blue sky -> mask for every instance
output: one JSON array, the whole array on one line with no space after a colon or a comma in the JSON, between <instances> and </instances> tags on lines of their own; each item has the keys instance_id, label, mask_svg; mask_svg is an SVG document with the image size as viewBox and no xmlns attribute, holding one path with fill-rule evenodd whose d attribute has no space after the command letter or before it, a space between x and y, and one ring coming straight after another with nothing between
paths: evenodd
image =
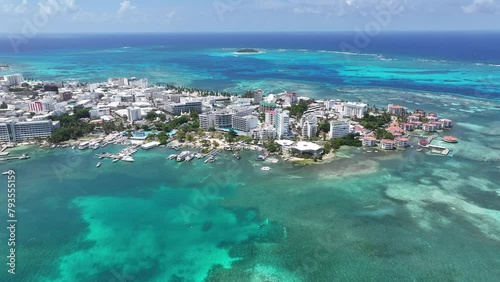
<instances>
[{"instance_id":1,"label":"blue sky","mask_svg":"<svg viewBox=\"0 0 500 282\"><path fill-rule=\"evenodd\" d=\"M192 31L196 32L209 31L221 32L236 31L339 31L376 28L383 30L491 30L500 29L500 0L309 0L163 0L0 0L0 32L28 32L35 29L37 33L78 32L178 32Z\"/></svg>"}]
</instances>

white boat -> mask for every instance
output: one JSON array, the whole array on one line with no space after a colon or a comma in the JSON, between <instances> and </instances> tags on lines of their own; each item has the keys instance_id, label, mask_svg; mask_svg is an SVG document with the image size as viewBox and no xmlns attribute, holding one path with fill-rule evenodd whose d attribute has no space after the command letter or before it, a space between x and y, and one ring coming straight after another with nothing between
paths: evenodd
<instances>
[{"instance_id":1,"label":"white boat","mask_svg":"<svg viewBox=\"0 0 500 282\"><path fill-rule=\"evenodd\" d=\"M272 169L269 167L262 167L261 170L265 171L269 171Z\"/></svg>"},{"instance_id":2,"label":"white boat","mask_svg":"<svg viewBox=\"0 0 500 282\"><path fill-rule=\"evenodd\" d=\"M213 156L209 157L206 161L205 159L205 163L214 163L216 160L217 159Z\"/></svg>"},{"instance_id":3,"label":"white boat","mask_svg":"<svg viewBox=\"0 0 500 282\"><path fill-rule=\"evenodd\" d=\"M118 158L116 159L114 159L113 162L114 163L119 161L121 159Z\"/></svg>"},{"instance_id":4,"label":"white boat","mask_svg":"<svg viewBox=\"0 0 500 282\"><path fill-rule=\"evenodd\" d=\"M98 142L94 142L89 145L91 149L96 150L100 148L100 144Z\"/></svg>"},{"instance_id":5,"label":"white boat","mask_svg":"<svg viewBox=\"0 0 500 282\"><path fill-rule=\"evenodd\" d=\"M124 156L122 159L122 161L129 162L134 162L134 159L132 157L128 156Z\"/></svg>"},{"instance_id":6,"label":"white boat","mask_svg":"<svg viewBox=\"0 0 500 282\"><path fill-rule=\"evenodd\" d=\"M76 147L77 146L72 146L71 148L73 151Z\"/></svg>"},{"instance_id":7,"label":"white boat","mask_svg":"<svg viewBox=\"0 0 500 282\"><path fill-rule=\"evenodd\" d=\"M97 168L101 166L101 162L98 162L96 166Z\"/></svg>"},{"instance_id":8,"label":"white boat","mask_svg":"<svg viewBox=\"0 0 500 282\"><path fill-rule=\"evenodd\" d=\"M166 159L171 160L175 159L179 156L177 154L173 154L171 155Z\"/></svg>"},{"instance_id":9,"label":"white boat","mask_svg":"<svg viewBox=\"0 0 500 282\"><path fill-rule=\"evenodd\" d=\"M192 154L188 154L185 159L185 161L189 162L194 159L194 155Z\"/></svg>"},{"instance_id":10,"label":"white boat","mask_svg":"<svg viewBox=\"0 0 500 282\"><path fill-rule=\"evenodd\" d=\"M188 151L183 151L182 153L178 155L176 159L178 161L176 162L181 162L185 160L188 155L190 155L190 152Z\"/></svg>"},{"instance_id":11,"label":"white boat","mask_svg":"<svg viewBox=\"0 0 500 282\"><path fill-rule=\"evenodd\" d=\"M90 142L83 142L79 144L78 148L79 150L83 150L89 148L89 146Z\"/></svg>"},{"instance_id":12,"label":"white boat","mask_svg":"<svg viewBox=\"0 0 500 282\"><path fill-rule=\"evenodd\" d=\"M152 148L158 147L158 146L162 143L154 141L156 142L152 142L145 144L141 145L141 148L145 150L148 150Z\"/></svg>"}]
</instances>

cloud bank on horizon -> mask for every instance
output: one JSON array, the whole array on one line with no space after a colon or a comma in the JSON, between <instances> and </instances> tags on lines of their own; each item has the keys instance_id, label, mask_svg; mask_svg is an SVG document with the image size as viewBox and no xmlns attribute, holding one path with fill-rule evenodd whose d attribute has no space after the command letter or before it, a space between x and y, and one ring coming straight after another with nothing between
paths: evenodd
<instances>
[{"instance_id":1,"label":"cloud bank on horizon","mask_svg":"<svg viewBox=\"0 0 500 282\"><path fill-rule=\"evenodd\" d=\"M103 32L126 31L133 32L236 31L333 31L362 29L365 25L377 17L386 17L388 24L383 27L387 30L494 30L500 28L500 0L308 0L172 0L168 1L156 0L110 0L106 1L88 0L0 0L0 32L14 32L21 29L28 24L38 26L40 32Z\"/></svg>"}]
</instances>

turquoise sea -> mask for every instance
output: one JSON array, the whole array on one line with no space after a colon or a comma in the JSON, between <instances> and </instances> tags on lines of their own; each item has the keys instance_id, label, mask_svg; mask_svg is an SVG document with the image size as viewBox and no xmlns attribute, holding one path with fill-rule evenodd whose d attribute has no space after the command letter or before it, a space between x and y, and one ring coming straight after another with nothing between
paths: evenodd
<instances>
[{"instance_id":1,"label":"turquoise sea","mask_svg":"<svg viewBox=\"0 0 500 282\"><path fill-rule=\"evenodd\" d=\"M0 163L0 170L16 170L18 190L17 275L9 275L5 263L0 273L0 281L333 281L498 281L500 277L500 143L500 104L498 100L498 63L493 56L474 61L465 56L463 60L436 52L428 57L414 53L398 54L391 51L348 56L323 47L301 46L283 39L280 47L271 44L259 47L264 52L256 55L234 55L234 51L242 46L227 39L220 44L168 52L155 45L109 47L100 49L95 46L54 47L50 50L25 50L19 54L1 53L0 60L13 65L11 71L42 79L71 78L98 81L110 76L137 76L189 86L240 91L257 87L272 91L288 90L319 98L327 97L362 101L382 107L390 103L407 105L410 109L422 108L455 120L454 128L440 135L452 134L460 139L460 143L447 146L453 149L452 155L445 157L419 152L412 148L402 152L368 152L362 149L342 148L332 162L320 165L302 166L287 163L265 164L254 161L255 152L245 152L239 162L225 155L212 165L197 161L179 164L164 159L172 152L164 148L137 152L134 163L104 161L102 167L97 170L95 153L120 151L118 146L91 151L63 149L17 148L10 151L12 156L28 152L32 158L26 161ZM7 245L0 244L0 256L8 256ZM0 206L6 207L6 192L0 194ZM6 228L0 228L0 238L4 241L8 235ZM273 167L268 173L259 169L264 165ZM1 212L0 221L6 223L6 214Z\"/></svg>"}]
</instances>

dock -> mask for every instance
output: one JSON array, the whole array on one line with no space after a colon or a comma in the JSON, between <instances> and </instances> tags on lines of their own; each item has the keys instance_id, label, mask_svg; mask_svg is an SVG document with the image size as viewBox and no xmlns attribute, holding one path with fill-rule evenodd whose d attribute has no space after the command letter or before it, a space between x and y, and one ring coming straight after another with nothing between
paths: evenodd
<instances>
[{"instance_id":1,"label":"dock","mask_svg":"<svg viewBox=\"0 0 500 282\"><path fill-rule=\"evenodd\" d=\"M451 150L445 147L432 145L427 145L429 146L424 147L430 149L432 153L447 156L451 151Z\"/></svg>"},{"instance_id":2,"label":"dock","mask_svg":"<svg viewBox=\"0 0 500 282\"><path fill-rule=\"evenodd\" d=\"M4 158L0 158L0 161L18 160L26 160L30 158L30 156L23 154L25 155L23 155L19 157L12 157Z\"/></svg>"}]
</instances>

